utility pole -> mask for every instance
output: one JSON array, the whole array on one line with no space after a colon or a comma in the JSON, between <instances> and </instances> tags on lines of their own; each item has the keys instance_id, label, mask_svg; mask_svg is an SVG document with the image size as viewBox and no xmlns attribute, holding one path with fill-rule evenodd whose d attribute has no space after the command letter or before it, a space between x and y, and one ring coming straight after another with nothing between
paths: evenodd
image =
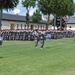
<instances>
[{"instance_id":1,"label":"utility pole","mask_svg":"<svg viewBox=\"0 0 75 75\"><path fill-rule=\"evenodd\" d=\"M55 31L56 23L56 14L54 14L54 29Z\"/></svg>"},{"instance_id":2,"label":"utility pole","mask_svg":"<svg viewBox=\"0 0 75 75\"><path fill-rule=\"evenodd\" d=\"M0 29L1 31L2 21L2 9L0 9Z\"/></svg>"}]
</instances>

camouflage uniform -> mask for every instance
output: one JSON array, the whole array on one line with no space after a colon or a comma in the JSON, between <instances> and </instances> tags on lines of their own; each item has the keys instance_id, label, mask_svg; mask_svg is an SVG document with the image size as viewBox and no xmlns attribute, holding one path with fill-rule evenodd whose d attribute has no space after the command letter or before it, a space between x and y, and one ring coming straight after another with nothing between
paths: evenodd
<instances>
[{"instance_id":1,"label":"camouflage uniform","mask_svg":"<svg viewBox=\"0 0 75 75\"><path fill-rule=\"evenodd\" d=\"M0 46L2 46L3 39L0 35Z\"/></svg>"},{"instance_id":2,"label":"camouflage uniform","mask_svg":"<svg viewBox=\"0 0 75 75\"><path fill-rule=\"evenodd\" d=\"M40 42L41 46L39 47L43 48L44 44L45 37L44 34L41 33L39 37L40 38Z\"/></svg>"},{"instance_id":3,"label":"camouflage uniform","mask_svg":"<svg viewBox=\"0 0 75 75\"><path fill-rule=\"evenodd\" d=\"M75 32L74 34L74 42L75 40Z\"/></svg>"},{"instance_id":4,"label":"camouflage uniform","mask_svg":"<svg viewBox=\"0 0 75 75\"><path fill-rule=\"evenodd\" d=\"M39 46L38 45L39 37L39 32L37 31L34 32L34 37L35 47Z\"/></svg>"}]
</instances>

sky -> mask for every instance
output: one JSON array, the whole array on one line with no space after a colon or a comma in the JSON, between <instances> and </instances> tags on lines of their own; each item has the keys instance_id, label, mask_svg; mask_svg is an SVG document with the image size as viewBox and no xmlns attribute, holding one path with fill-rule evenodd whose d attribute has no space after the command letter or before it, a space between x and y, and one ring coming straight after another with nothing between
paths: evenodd
<instances>
[{"instance_id":1,"label":"sky","mask_svg":"<svg viewBox=\"0 0 75 75\"><path fill-rule=\"evenodd\" d=\"M22 6L22 5L21 1L23 0L20 0L19 4L17 5L18 6L13 9L15 10L8 10L8 12L5 10L3 10L3 13L12 14L24 15L25 17L27 10L26 12L26 8ZM30 17L33 13L34 11L35 13L36 8L32 9L34 8L31 8L30 11L29 15L30 13Z\"/></svg>"},{"instance_id":2,"label":"sky","mask_svg":"<svg viewBox=\"0 0 75 75\"><path fill-rule=\"evenodd\" d=\"M13 9L15 10L8 11L8 12L4 10L3 9L3 13L14 14L22 15L25 16L27 11L26 12L26 8L22 6L21 1L23 0L19 0L19 4L17 5L18 6ZM30 16L34 14L32 13L35 12L36 8L33 9L32 7L30 10L30 14L29 12ZM75 0L74 1L75 3Z\"/></svg>"}]
</instances>

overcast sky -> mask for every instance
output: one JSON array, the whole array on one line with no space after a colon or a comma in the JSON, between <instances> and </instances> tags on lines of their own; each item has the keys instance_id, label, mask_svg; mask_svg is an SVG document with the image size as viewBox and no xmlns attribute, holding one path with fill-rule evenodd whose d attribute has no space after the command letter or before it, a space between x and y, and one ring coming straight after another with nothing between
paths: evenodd
<instances>
[{"instance_id":1,"label":"overcast sky","mask_svg":"<svg viewBox=\"0 0 75 75\"><path fill-rule=\"evenodd\" d=\"M24 15L25 16L26 15L26 11L25 7L22 6L21 1L23 0L20 0L20 1L16 8L13 9L15 10L8 11L8 12L4 10L3 11L4 13L13 14L17 14L18 13L20 15ZM36 8L33 9L32 7L29 14L32 15L33 13L36 9ZM75 0L74 1L75 3Z\"/></svg>"}]
</instances>

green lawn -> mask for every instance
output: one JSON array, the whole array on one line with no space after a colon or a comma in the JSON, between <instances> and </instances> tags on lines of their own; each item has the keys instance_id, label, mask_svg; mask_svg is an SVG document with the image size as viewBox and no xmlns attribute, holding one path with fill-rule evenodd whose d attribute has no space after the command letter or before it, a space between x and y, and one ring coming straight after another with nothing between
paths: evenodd
<instances>
[{"instance_id":1,"label":"green lawn","mask_svg":"<svg viewBox=\"0 0 75 75\"><path fill-rule=\"evenodd\" d=\"M45 45L43 49L40 48L40 42L38 48L35 48L34 46L34 42L22 41L5 41L4 40L3 45L4 46L0 47L0 75L75 75L75 43L73 39L74 38L68 38L64 39L53 40L49 41L51 40L46 40L45 43Z\"/></svg>"}]
</instances>

